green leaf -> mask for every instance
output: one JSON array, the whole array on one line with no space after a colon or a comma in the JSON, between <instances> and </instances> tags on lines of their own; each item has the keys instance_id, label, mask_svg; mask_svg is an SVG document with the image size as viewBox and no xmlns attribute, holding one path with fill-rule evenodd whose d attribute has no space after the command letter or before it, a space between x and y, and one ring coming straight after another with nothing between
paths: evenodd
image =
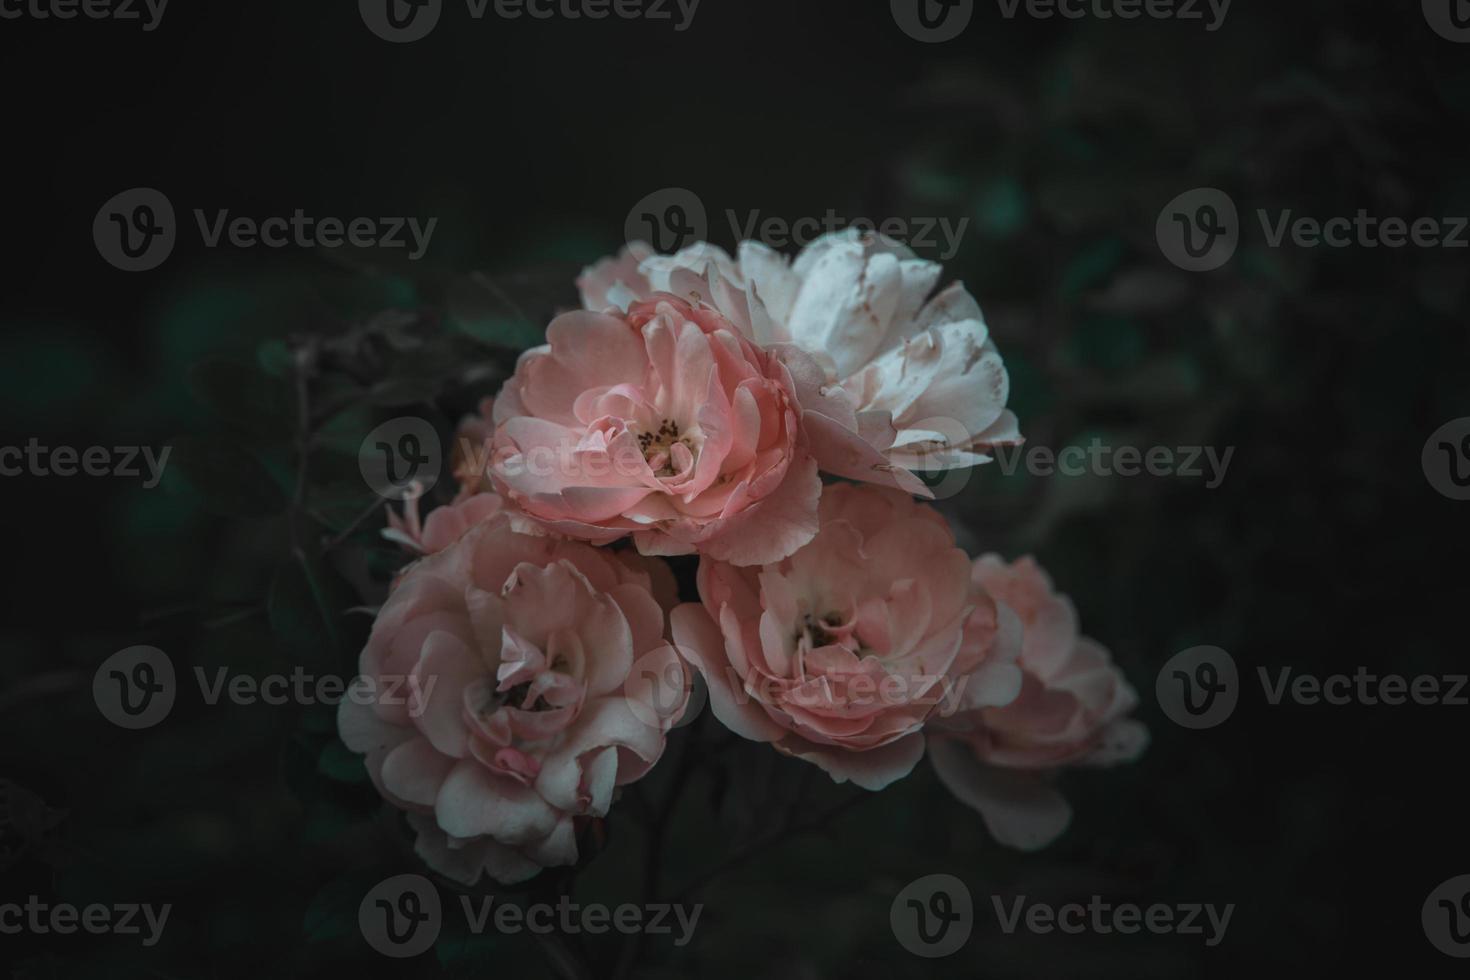
<instances>
[{"instance_id":1,"label":"green leaf","mask_svg":"<svg viewBox=\"0 0 1470 980\"><path fill-rule=\"evenodd\" d=\"M979 193L974 207L978 227L982 233L1000 239L1008 238L1023 228L1029 219L1030 203L1025 190L1017 179L1010 177L1004 177L987 184Z\"/></svg>"},{"instance_id":2,"label":"green leaf","mask_svg":"<svg viewBox=\"0 0 1470 980\"><path fill-rule=\"evenodd\" d=\"M261 343L256 350L256 360L261 369L274 378L284 378L290 375L294 367L294 359L286 343L279 339L269 339Z\"/></svg>"},{"instance_id":3,"label":"green leaf","mask_svg":"<svg viewBox=\"0 0 1470 980\"><path fill-rule=\"evenodd\" d=\"M1110 316L1093 316L1079 325L1069 345L1075 358L1081 363L1105 372L1116 372L1136 366L1146 353L1146 341L1138 324L1129 318Z\"/></svg>"},{"instance_id":4,"label":"green leaf","mask_svg":"<svg viewBox=\"0 0 1470 980\"><path fill-rule=\"evenodd\" d=\"M334 738L326 743L317 760L317 771L335 781L350 783L361 783L369 781L363 758L350 750L338 739Z\"/></svg>"},{"instance_id":5,"label":"green leaf","mask_svg":"<svg viewBox=\"0 0 1470 980\"><path fill-rule=\"evenodd\" d=\"M448 299L448 318L451 326L461 333L489 346L521 350L544 343L544 332L519 311L510 300L488 277L477 274L450 285Z\"/></svg>"},{"instance_id":6,"label":"green leaf","mask_svg":"<svg viewBox=\"0 0 1470 980\"><path fill-rule=\"evenodd\" d=\"M1123 242L1116 238L1107 238L1090 245L1074 256L1067 266L1062 278L1061 291L1066 298L1072 299L1088 289L1099 285L1115 272L1122 260L1124 252Z\"/></svg>"}]
</instances>

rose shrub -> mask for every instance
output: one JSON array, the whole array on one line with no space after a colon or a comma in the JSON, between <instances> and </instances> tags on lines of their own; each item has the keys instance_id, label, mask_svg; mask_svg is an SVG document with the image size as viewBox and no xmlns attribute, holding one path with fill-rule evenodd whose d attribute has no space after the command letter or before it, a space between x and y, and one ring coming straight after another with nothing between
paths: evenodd
<instances>
[{"instance_id":1,"label":"rose shrub","mask_svg":"<svg viewBox=\"0 0 1470 980\"><path fill-rule=\"evenodd\" d=\"M584 308L553 319L544 344L523 354L502 390L460 425L453 465L460 492L421 522L415 493L383 533L419 557L396 577L359 660L365 688L390 693L405 678L409 697L344 700L338 729L386 799L406 812L422 859L436 871L470 885L486 874L508 884L578 860L581 831L608 814L618 788L642 777L662 758L667 734L684 716L695 677L702 679L715 718L732 732L872 791L905 777L927 753L942 783L978 812L999 842L1026 849L1044 845L1066 828L1071 812L1053 784L1060 769L1130 760L1147 744L1144 727L1128 718L1138 699L1103 647L1079 634L1075 609L1033 560L968 559L914 472L982 464L990 447L1021 439L1008 400L1009 376L974 299L958 283L934 293L941 269L881 235L825 235L790 262L756 242L741 243L737 260L707 244L664 257L639 244L586 270L578 281ZM697 555L684 595L666 557ZM823 485L818 469L860 482Z\"/></svg>"}]
</instances>

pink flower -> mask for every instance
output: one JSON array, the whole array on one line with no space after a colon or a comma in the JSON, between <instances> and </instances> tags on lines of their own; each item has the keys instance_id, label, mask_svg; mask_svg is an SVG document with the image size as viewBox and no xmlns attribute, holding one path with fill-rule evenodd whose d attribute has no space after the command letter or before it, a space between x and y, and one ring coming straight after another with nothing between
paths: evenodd
<instances>
[{"instance_id":1,"label":"pink flower","mask_svg":"<svg viewBox=\"0 0 1470 980\"><path fill-rule=\"evenodd\" d=\"M1143 751L1149 737L1143 724L1125 717L1138 703L1137 695L1101 645L1080 635L1075 609L1067 597L1056 594L1048 576L1032 559L1024 558L1010 565L989 554L973 562L972 581L1018 615L1024 627L1020 663L1024 676L1019 696L1010 704L959 713L933 726L929 739L929 755L938 775L956 796L979 811L997 841L1026 850L1044 846L1061 833L1070 821L1071 809L1048 778L1061 766L1103 766L1131 760Z\"/></svg>"},{"instance_id":2,"label":"pink flower","mask_svg":"<svg viewBox=\"0 0 1470 980\"><path fill-rule=\"evenodd\" d=\"M706 300L733 322L745 336L789 361L805 416L803 425L821 468L836 475L900 488L921 496L931 495L910 470L945 470L987 463L991 447L1021 442L1015 416L1007 408L1009 377L975 300L958 282L931 296L942 267L916 257L909 248L883 236L850 229L817 238L792 263L758 242L742 242L736 259L703 242L672 256L657 256L641 243L584 271L580 281L584 302L593 306L618 305L656 290Z\"/></svg>"},{"instance_id":3,"label":"pink flower","mask_svg":"<svg viewBox=\"0 0 1470 980\"><path fill-rule=\"evenodd\" d=\"M641 263L656 254L650 246L642 242L634 242L625 247L616 257L606 258L583 270L577 281L583 308L594 312L627 311L632 304L651 295L652 291L647 278L639 270Z\"/></svg>"},{"instance_id":4,"label":"pink flower","mask_svg":"<svg viewBox=\"0 0 1470 980\"><path fill-rule=\"evenodd\" d=\"M997 605L969 579L969 562L940 515L899 491L839 484L827 488L820 506L821 530L814 540L785 560L745 569L704 557L697 576L702 604L681 604L671 615L675 643L706 679L715 716L736 733L818 765L839 782L850 779L866 789L879 789L909 773L924 752L923 725L937 714L1007 703L1019 691L1020 673L1013 663L1020 630L1014 623L1007 630Z\"/></svg>"},{"instance_id":5,"label":"pink flower","mask_svg":"<svg viewBox=\"0 0 1470 980\"><path fill-rule=\"evenodd\" d=\"M382 533L385 538L416 554L430 554L440 551L458 539L472 527L500 512L502 508L502 499L493 492L485 470L490 435L493 429L491 418L494 400L487 398L481 401L478 414L466 416L458 427L453 454L453 469L460 488L452 503L433 509L426 520L421 520L418 504L424 493L417 483L405 494L402 517L388 508L388 527Z\"/></svg>"},{"instance_id":6,"label":"pink flower","mask_svg":"<svg viewBox=\"0 0 1470 980\"><path fill-rule=\"evenodd\" d=\"M359 662L362 675L339 707L340 737L352 751L365 753L369 773L385 798L408 813L420 856L437 872L470 885L484 873L506 883L527 879L544 866L569 865L577 860L577 819L606 815L615 788L643 777L663 753L666 733L684 711L684 703L667 693L640 704L629 676L646 671L681 677L684 669L665 637L665 618L648 575L611 553L576 542L517 534L503 515L477 525L456 542L410 567L381 610Z\"/></svg>"},{"instance_id":7,"label":"pink flower","mask_svg":"<svg viewBox=\"0 0 1470 980\"><path fill-rule=\"evenodd\" d=\"M814 536L821 481L800 437L793 383L785 365L745 340L715 310L662 294L632 305L626 315L576 312L557 317L548 328L548 344L525 354L494 405L496 427L490 473L497 489L527 526L603 544L631 533L641 553L663 555L699 552L739 564L770 563L788 555Z\"/></svg>"},{"instance_id":8,"label":"pink flower","mask_svg":"<svg viewBox=\"0 0 1470 980\"><path fill-rule=\"evenodd\" d=\"M460 488L455 501L461 501L476 494L490 492L493 488L487 472L491 441L494 433L494 399L486 397L480 401L477 412L464 417L458 426L451 457L454 474Z\"/></svg>"},{"instance_id":9,"label":"pink flower","mask_svg":"<svg viewBox=\"0 0 1470 980\"><path fill-rule=\"evenodd\" d=\"M422 495L416 484L405 494L402 517L389 508L388 515L388 527L382 533L384 538L399 544L409 551L418 554L432 554L443 550L464 535L471 528L501 512L503 505L501 498L493 493L479 493L457 499L453 502L433 509L426 520L420 520L418 503Z\"/></svg>"}]
</instances>

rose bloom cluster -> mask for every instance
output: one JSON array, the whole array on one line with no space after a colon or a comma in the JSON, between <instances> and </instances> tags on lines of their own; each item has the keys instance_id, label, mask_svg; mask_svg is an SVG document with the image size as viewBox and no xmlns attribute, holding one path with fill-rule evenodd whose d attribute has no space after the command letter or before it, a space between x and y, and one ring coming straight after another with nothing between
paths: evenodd
<instances>
[{"instance_id":1,"label":"rose bloom cluster","mask_svg":"<svg viewBox=\"0 0 1470 980\"><path fill-rule=\"evenodd\" d=\"M700 683L717 720L732 731L872 791L907 776L926 755L943 783L1006 845L1034 849L1061 834L1071 815L1053 780L1060 768L1124 762L1142 751L1147 732L1128 716L1138 699L1103 647L1080 634L1075 610L1035 561L966 556L914 472L982 465L994 446L1020 442L1005 366L975 301L959 283L939 288L940 268L881 235L828 234L791 260L750 241L733 256L704 243L669 257L637 245L584 271L578 282L583 308L556 318L503 387L460 431L459 496L421 521L413 499L385 534L420 556L398 576L360 657L360 673L372 680L408 679L400 703L342 704L338 727L386 799L407 813L420 857L436 872L470 885L485 875L509 884L578 859L579 842L627 785L651 771ZM680 603L666 556L697 555L697 602Z\"/></svg>"}]
</instances>

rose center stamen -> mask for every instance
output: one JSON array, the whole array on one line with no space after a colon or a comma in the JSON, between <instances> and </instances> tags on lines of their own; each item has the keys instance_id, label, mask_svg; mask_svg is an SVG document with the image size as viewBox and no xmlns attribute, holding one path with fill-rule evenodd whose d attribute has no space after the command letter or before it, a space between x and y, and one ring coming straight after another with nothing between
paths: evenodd
<instances>
[{"instance_id":1,"label":"rose center stamen","mask_svg":"<svg viewBox=\"0 0 1470 980\"><path fill-rule=\"evenodd\" d=\"M693 454L696 447L689 435L681 433L679 425L676 421L665 419L661 423L657 431L645 431L638 435L639 446L645 460L651 464L657 459L661 463L655 473L659 476L674 476L672 447L676 444L682 444Z\"/></svg>"},{"instance_id":2,"label":"rose center stamen","mask_svg":"<svg viewBox=\"0 0 1470 980\"><path fill-rule=\"evenodd\" d=\"M828 631L827 627L837 627L843 622L842 617L835 613L828 613L816 618L810 613L803 613L796 635L798 641L806 637L813 648L838 643L838 637Z\"/></svg>"},{"instance_id":3,"label":"rose center stamen","mask_svg":"<svg viewBox=\"0 0 1470 980\"><path fill-rule=\"evenodd\" d=\"M520 710L535 712L550 710L553 706L546 702L544 695L539 695L529 708L522 708L532 682L528 681L513 687L498 696L498 703L493 706L498 707L504 705Z\"/></svg>"}]
</instances>

